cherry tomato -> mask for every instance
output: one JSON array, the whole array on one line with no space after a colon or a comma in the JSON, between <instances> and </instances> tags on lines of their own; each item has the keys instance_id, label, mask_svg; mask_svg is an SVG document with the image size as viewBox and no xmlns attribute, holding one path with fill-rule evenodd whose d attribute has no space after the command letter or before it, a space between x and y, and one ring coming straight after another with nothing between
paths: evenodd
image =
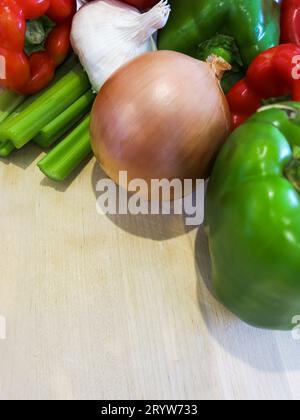
<instances>
[{"instance_id":1,"label":"cherry tomato","mask_svg":"<svg viewBox=\"0 0 300 420\"><path fill-rule=\"evenodd\" d=\"M18 3L22 9L24 13L26 19L35 19L40 17L46 14L46 12L48 9L50 4L50 0L17 0Z\"/></svg>"},{"instance_id":2,"label":"cherry tomato","mask_svg":"<svg viewBox=\"0 0 300 420\"><path fill-rule=\"evenodd\" d=\"M30 69L28 59L23 52L17 52L5 49L0 46L0 86L8 88L15 91L19 91L26 84L29 79L30 75Z\"/></svg>"},{"instance_id":3,"label":"cherry tomato","mask_svg":"<svg viewBox=\"0 0 300 420\"><path fill-rule=\"evenodd\" d=\"M48 85L54 77L55 71L55 65L52 59L44 52L33 53L28 59L31 73L30 78L26 85L20 90L21 93L26 94L33 94L39 91Z\"/></svg>"},{"instance_id":4,"label":"cherry tomato","mask_svg":"<svg viewBox=\"0 0 300 420\"><path fill-rule=\"evenodd\" d=\"M77 5L76 4L76 0L50 0L50 6L47 12L47 16L55 22L59 23L69 19L73 17L76 12Z\"/></svg>"},{"instance_id":5,"label":"cherry tomato","mask_svg":"<svg viewBox=\"0 0 300 420\"><path fill-rule=\"evenodd\" d=\"M63 63L67 56L69 52L71 47L70 41L70 37L71 23L66 23L56 26L51 32L48 37L45 45L46 51L49 57L51 57L54 62L56 66L58 66Z\"/></svg>"},{"instance_id":6,"label":"cherry tomato","mask_svg":"<svg viewBox=\"0 0 300 420\"><path fill-rule=\"evenodd\" d=\"M146 10L151 8L159 2L159 0L124 0L124 2L140 10Z\"/></svg>"},{"instance_id":7,"label":"cherry tomato","mask_svg":"<svg viewBox=\"0 0 300 420\"><path fill-rule=\"evenodd\" d=\"M18 4L13 0L0 0L0 45L1 47L21 52L24 48L26 24L22 10Z\"/></svg>"}]
</instances>

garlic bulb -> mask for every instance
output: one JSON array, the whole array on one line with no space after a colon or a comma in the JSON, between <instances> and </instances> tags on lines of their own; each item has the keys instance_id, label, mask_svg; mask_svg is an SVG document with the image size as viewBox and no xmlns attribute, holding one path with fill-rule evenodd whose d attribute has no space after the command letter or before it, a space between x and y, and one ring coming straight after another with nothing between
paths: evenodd
<instances>
[{"instance_id":1,"label":"garlic bulb","mask_svg":"<svg viewBox=\"0 0 300 420\"><path fill-rule=\"evenodd\" d=\"M146 13L142 13L133 7L116 0L97 0L86 4L78 11L73 20L71 35L71 42L74 50L88 74L91 83L94 89L98 91L109 77L120 67L129 61L144 53L155 50L156 46L152 36L157 30L165 26L169 17L170 7L167 0L161 1Z\"/></svg>"}]
</instances>

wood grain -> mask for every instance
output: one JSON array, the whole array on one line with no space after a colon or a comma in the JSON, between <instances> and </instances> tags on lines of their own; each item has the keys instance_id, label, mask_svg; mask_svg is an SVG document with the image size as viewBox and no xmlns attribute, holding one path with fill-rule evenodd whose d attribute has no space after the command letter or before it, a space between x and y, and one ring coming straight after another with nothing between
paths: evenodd
<instances>
[{"instance_id":1,"label":"wood grain","mask_svg":"<svg viewBox=\"0 0 300 420\"><path fill-rule=\"evenodd\" d=\"M103 175L92 160L79 175L66 184L58 185L44 179L34 165L40 152L33 146L28 146L23 153L15 154L8 163L0 161L1 211L0 314L7 318L7 339L0 341L0 399L298 399L300 395L300 341L294 341L290 333L275 333L256 330L243 324L225 310L210 293L210 269L206 238L202 228L187 232L181 217L110 217L98 215L96 211L95 183Z\"/></svg>"}]
</instances>

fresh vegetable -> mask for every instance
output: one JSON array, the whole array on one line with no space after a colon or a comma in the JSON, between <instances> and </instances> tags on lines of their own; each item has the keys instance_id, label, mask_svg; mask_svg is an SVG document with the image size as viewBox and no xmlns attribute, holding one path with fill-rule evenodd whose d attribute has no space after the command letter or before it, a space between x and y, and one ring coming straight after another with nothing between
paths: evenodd
<instances>
[{"instance_id":1,"label":"fresh vegetable","mask_svg":"<svg viewBox=\"0 0 300 420\"><path fill-rule=\"evenodd\" d=\"M243 78L245 74L243 69L244 65L239 50L233 37L225 35L217 34L212 38L208 40L203 42L198 46L197 53L197 59L204 61L212 54L223 58L227 62L231 64L231 71L226 73L223 78L221 83L224 93L227 93L230 89L235 83Z\"/></svg>"},{"instance_id":2,"label":"fresh vegetable","mask_svg":"<svg viewBox=\"0 0 300 420\"><path fill-rule=\"evenodd\" d=\"M29 79L30 75L30 68L28 60L26 56L23 52L18 52L12 51L5 49L0 46L0 56L3 61L4 59L4 72L2 75L2 62L1 64L1 68L0 87L7 88L13 90L20 90Z\"/></svg>"},{"instance_id":3,"label":"fresh vegetable","mask_svg":"<svg viewBox=\"0 0 300 420\"><path fill-rule=\"evenodd\" d=\"M11 50L18 52L22 52L24 48L24 42L26 26L23 11L19 5L17 4L15 0L0 0L0 44L1 48Z\"/></svg>"},{"instance_id":4,"label":"fresh vegetable","mask_svg":"<svg viewBox=\"0 0 300 420\"><path fill-rule=\"evenodd\" d=\"M215 293L226 306L246 322L257 327L284 330L293 329L292 319L300 313L300 260L299 256L300 242L300 225L299 221L300 207L300 103L287 103L269 106L259 112L234 132L224 146L216 162L208 188L206 200L206 214L209 236L209 244L212 261L213 284Z\"/></svg>"},{"instance_id":5,"label":"fresh vegetable","mask_svg":"<svg viewBox=\"0 0 300 420\"><path fill-rule=\"evenodd\" d=\"M47 10L49 10L50 4L50 0L17 0L17 3L21 8L26 19L36 19L46 14Z\"/></svg>"},{"instance_id":6,"label":"fresh vegetable","mask_svg":"<svg viewBox=\"0 0 300 420\"><path fill-rule=\"evenodd\" d=\"M197 56L198 45L212 38L217 34L228 35L234 37L239 48L241 56L246 66L261 52L278 44L279 40L279 6L272 0L190 0L187 2L180 0L170 0L172 11L168 24L159 34L159 49L169 49Z\"/></svg>"},{"instance_id":7,"label":"fresh vegetable","mask_svg":"<svg viewBox=\"0 0 300 420\"><path fill-rule=\"evenodd\" d=\"M91 109L95 96L91 90L89 90L76 101L68 108L43 128L41 130L38 135L34 138L34 142L38 145L43 148L47 148L54 144L58 140L67 132Z\"/></svg>"},{"instance_id":8,"label":"fresh vegetable","mask_svg":"<svg viewBox=\"0 0 300 420\"><path fill-rule=\"evenodd\" d=\"M55 68L65 60L70 50L70 20L75 12L76 0L0 0L0 55L4 57L5 71L4 77L0 77L0 86L25 94L34 94L49 84L54 77ZM47 14L53 19L56 25L43 15ZM64 8L67 4L68 14Z\"/></svg>"},{"instance_id":9,"label":"fresh vegetable","mask_svg":"<svg viewBox=\"0 0 300 420\"><path fill-rule=\"evenodd\" d=\"M50 0L50 6L48 10L47 11L47 16L55 22L61 23L65 22L71 18L73 17L76 12L76 0Z\"/></svg>"},{"instance_id":10,"label":"fresh vegetable","mask_svg":"<svg viewBox=\"0 0 300 420\"><path fill-rule=\"evenodd\" d=\"M188 54L196 58L205 59L212 54L217 54L230 62L235 72L240 56L242 67L246 68L258 54L278 44L280 31L279 24L279 5L272 0L190 0L186 1L178 0L170 0L172 11L168 24L164 29L159 32L158 47L162 50L173 50ZM229 43L227 38L231 39Z\"/></svg>"},{"instance_id":11,"label":"fresh vegetable","mask_svg":"<svg viewBox=\"0 0 300 420\"><path fill-rule=\"evenodd\" d=\"M6 119L25 99L25 96L18 94L8 90L2 90L4 91L0 91L0 123Z\"/></svg>"},{"instance_id":12,"label":"fresh vegetable","mask_svg":"<svg viewBox=\"0 0 300 420\"><path fill-rule=\"evenodd\" d=\"M42 52L37 52L32 54L29 58L29 64L31 72L30 78L24 86L20 90L23 94L28 95L35 93L41 90L46 86L53 80L55 73L55 65L53 60L46 53Z\"/></svg>"},{"instance_id":13,"label":"fresh vegetable","mask_svg":"<svg viewBox=\"0 0 300 420\"><path fill-rule=\"evenodd\" d=\"M38 163L38 167L46 176L55 181L63 181L77 168L80 163L90 156L92 156L89 128L90 121L90 117L88 114L74 130L51 151Z\"/></svg>"},{"instance_id":14,"label":"fresh vegetable","mask_svg":"<svg viewBox=\"0 0 300 420\"><path fill-rule=\"evenodd\" d=\"M284 44L268 50L258 56L252 63L248 69L246 78L236 84L228 93L227 97L233 117L233 127L236 128L260 108L264 100L272 98L291 96L295 101L300 101L300 86L299 82L300 78L299 65L300 47L294 44Z\"/></svg>"},{"instance_id":15,"label":"fresh vegetable","mask_svg":"<svg viewBox=\"0 0 300 420\"><path fill-rule=\"evenodd\" d=\"M150 185L151 179L174 178L187 179L204 178L208 176L213 162L219 149L230 132L230 115L226 99L220 87L219 78L230 66L221 59L213 58L208 64L179 53L168 51L161 51L146 54L132 61L115 73L103 87L97 97L92 111L91 128L92 147L98 161L109 176L118 183L120 171L127 170L129 180L138 178L145 179Z\"/></svg>"},{"instance_id":16,"label":"fresh vegetable","mask_svg":"<svg viewBox=\"0 0 300 420\"><path fill-rule=\"evenodd\" d=\"M5 158L10 155L13 151L15 149L13 144L9 141L5 141L5 142L0 143L0 157Z\"/></svg>"},{"instance_id":17,"label":"fresh vegetable","mask_svg":"<svg viewBox=\"0 0 300 420\"><path fill-rule=\"evenodd\" d=\"M49 57L53 60L56 67L63 63L69 52L70 48L70 40L71 24L68 22L55 27L49 35L47 39L45 44L45 48Z\"/></svg>"},{"instance_id":18,"label":"fresh vegetable","mask_svg":"<svg viewBox=\"0 0 300 420\"><path fill-rule=\"evenodd\" d=\"M300 0L282 0L281 23L281 43L294 43L300 46Z\"/></svg>"},{"instance_id":19,"label":"fresh vegetable","mask_svg":"<svg viewBox=\"0 0 300 420\"><path fill-rule=\"evenodd\" d=\"M5 127L0 126L0 137L11 141L18 149L22 147L36 136L42 128L55 118L74 102L89 89L89 80L79 64L78 65L46 90L34 101L20 113L13 118Z\"/></svg>"},{"instance_id":20,"label":"fresh vegetable","mask_svg":"<svg viewBox=\"0 0 300 420\"><path fill-rule=\"evenodd\" d=\"M121 2L113 0L99 0L86 5L78 11L73 20L71 39L72 45L82 64L87 72L93 88L98 91L111 74L121 66L137 56L154 49L155 45L151 35L166 24L170 11L167 1L162 1L147 13L142 14L135 9Z\"/></svg>"},{"instance_id":21,"label":"fresh vegetable","mask_svg":"<svg viewBox=\"0 0 300 420\"><path fill-rule=\"evenodd\" d=\"M32 96L25 100L26 97L19 95L22 99L17 107L14 106L10 113L7 113L0 124L0 131L5 132L6 127L9 127L10 124L13 119L29 106L32 104L38 95ZM7 157L16 149L12 142L8 140L0 134L0 157ZM13 94L13 92L10 93Z\"/></svg>"},{"instance_id":22,"label":"fresh vegetable","mask_svg":"<svg viewBox=\"0 0 300 420\"><path fill-rule=\"evenodd\" d=\"M54 93L54 88L59 80L61 79L78 64L74 56L72 56L61 66L60 66L56 73L55 78L47 88L40 92L27 98L21 95L9 91L5 91L3 96L0 97L0 103L9 103L11 109L8 111L8 106L5 112L1 115L0 132L0 157L7 157L15 148L12 142L8 140L5 136L6 131L12 127L17 120L16 116L24 113L28 108L32 109L41 96L45 97L45 92L51 88Z\"/></svg>"}]
</instances>

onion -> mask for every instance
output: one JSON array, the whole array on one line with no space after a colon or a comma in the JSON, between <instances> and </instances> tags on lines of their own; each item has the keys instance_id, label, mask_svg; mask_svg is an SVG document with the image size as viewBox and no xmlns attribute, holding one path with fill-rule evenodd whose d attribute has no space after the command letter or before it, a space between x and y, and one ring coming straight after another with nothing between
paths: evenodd
<instances>
[{"instance_id":1,"label":"onion","mask_svg":"<svg viewBox=\"0 0 300 420\"><path fill-rule=\"evenodd\" d=\"M223 60L212 56L207 63L199 61L180 53L168 51L159 51L146 54L132 61L113 74L100 91L93 107L91 123L91 135L93 151L98 161L108 176L118 183L120 171L128 171L128 181L138 178L145 180L151 189L151 179L203 179L209 176L213 163L220 148L230 133L231 123L229 107L220 86L220 78L230 66Z\"/></svg>"}]
</instances>

